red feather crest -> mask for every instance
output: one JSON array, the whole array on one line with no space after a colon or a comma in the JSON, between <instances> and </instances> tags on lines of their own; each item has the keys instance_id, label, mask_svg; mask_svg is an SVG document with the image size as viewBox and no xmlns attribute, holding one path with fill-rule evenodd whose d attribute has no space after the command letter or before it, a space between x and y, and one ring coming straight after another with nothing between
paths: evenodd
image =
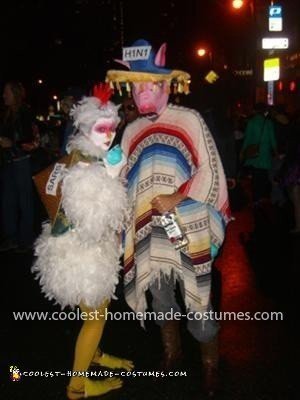
<instances>
[{"instance_id":1,"label":"red feather crest","mask_svg":"<svg viewBox=\"0 0 300 400\"><path fill-rule=\"evenodd\" d=\"M93 96L98 98L101 102L102 104L106 104L109 100L112 94L113 94L113 90L110 87L108 83L99 83L99 84L94 86L93 91Z\"/></svg>"}]
</instances>

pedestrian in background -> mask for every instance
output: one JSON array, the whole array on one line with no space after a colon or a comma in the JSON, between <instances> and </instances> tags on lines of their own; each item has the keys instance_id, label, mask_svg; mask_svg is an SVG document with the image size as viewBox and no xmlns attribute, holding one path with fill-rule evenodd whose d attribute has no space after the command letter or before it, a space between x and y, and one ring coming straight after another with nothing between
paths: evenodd
<instances>
[{"instance_id":1,"label":"pedestrian in background","mask_svg":"<svg viewBox=\"0 0 300 400\"><path fill-rule=\"evenodd\" d=\"M0 252L16 249L23 251L29 250L34 238L33 227L33 192L31 174L30 153L39 146L39 136L37 127L30 109L25 103L25 91L23 86L20 82L10 81L5 84L3 93L3 97L5 108L0 123L1 170L0 174L1 184L1 201L0 205L1 215L1 230L4 238L0 245Z\"/></svg>"},{"instance_id":2,"label":"pedestrian in background","mask_svg":"<svg viewBox=\"0 0 300 400\"><path fill-rule=\"evenodd\" d=\"M277 152L277 148L273 121L268 117L268 113L266 107L262 102L255 105L255 114L248 122L246 127L245 136L242 148L241 155L244 167L248 167L252 177L252 182L253 200L255 205L260 205L264 202L269 200L271 191L271 184L269 174L272 167L272 158Z\"/></svg>"}]
</instances>

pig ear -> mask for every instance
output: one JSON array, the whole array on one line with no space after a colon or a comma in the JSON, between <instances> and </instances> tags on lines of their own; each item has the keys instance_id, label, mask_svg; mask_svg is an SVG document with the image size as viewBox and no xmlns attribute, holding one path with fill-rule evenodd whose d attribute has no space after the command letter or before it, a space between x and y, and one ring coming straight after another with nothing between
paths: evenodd
<instances>
[{"instance_id":1,"label":"pig ear","mask_svg":"<svg viewBox=\"0 0 300 400\"><path fill-rule=\"evenodd\" d=\"M114 61L121 64L129 69L130 69L130 65L129 62L117 59L114 59Z\"/></svg>"},{"instance_id":2,"label":"pig ear","mask_svg":"<svg viewBox=\"0 0 300 400\"><path fill-rule=\"evenodd\" d=\"M164 67L166 63L166 53L167 43L163 43L157 53L155 57L155 65L160 67Z\"/></svg>"}]
</instances>

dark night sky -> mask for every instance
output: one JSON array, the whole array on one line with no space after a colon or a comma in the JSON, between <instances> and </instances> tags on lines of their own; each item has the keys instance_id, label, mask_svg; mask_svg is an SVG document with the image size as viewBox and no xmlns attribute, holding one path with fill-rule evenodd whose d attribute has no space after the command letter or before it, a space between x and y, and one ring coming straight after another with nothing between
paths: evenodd
<instances>
[{"instance_id":1,"label":"dark night sky","mask_svg":"<svg viewBox=\"0 0 300 400\"><path fill-rule=\"evenodd\" d=\"M107 62L112 55L117 56L121 54L120 13L120 0L97 0L49 1L33 0L21 1L11 0L1 4L1 47L2 51L1 74L2 81L8 77L17 77L29 79L41 76L52 82L59 84L84 81L86 79L94 79L106 69ZM220 29L216 29L213 19L216 13L215 0L199 1L190 0L185 2L176 0L171 1L151 0L151 11L146 11L148 6L141 1L128 0L123 2L124 12L124 37L127 44L140 37L150 39L157 46L166 40L169 44L169 60L175 59L179 63L185 63L186 56L198 40L208 38L214 35L218 36Z\"/></svg>"},{"instance_id":2,"label":"dark night sky","mask_svg":"<svg viewBox=\"0 0 300 400\"><path fill-rule=\"evenodd\" d=\"M243 12L238 16L233 13L228 4L230 0L152 0L148 2L133 0L59 0L30 0L24 1L9 0L1 3L0 28L1 46L0 83L12 78L23 80L31 90L39 77L45 80L45 90L49 92L63 89L71 85L86 84L103 78L106 69L115 66L111 61L115 57L121 57L120 4L123 4L124 18L124 36L125 44L129 44L134 40L141 37L148 39L157 47L164 41L168 42L167 62L171 67L184 68L194 73L203 67L200 60L195 57L195 48L203 43L209 44L213 48L215 59L221 61L225 58L227 63L236 54L240 55L241 63L245 61L242 56L251 35L251 21L249 10ZM264 14L269 0L256 0L261 10ZM283 0L281 3L297 6L298 0ZM298 3L297 12L300 8Z\"/></svg>"}]
</instances>

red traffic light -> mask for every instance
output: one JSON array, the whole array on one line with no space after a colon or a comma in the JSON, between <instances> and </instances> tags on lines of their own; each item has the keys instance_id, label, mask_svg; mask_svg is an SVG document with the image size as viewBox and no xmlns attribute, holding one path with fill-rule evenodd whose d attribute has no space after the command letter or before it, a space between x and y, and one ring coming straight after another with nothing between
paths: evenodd
<instances>
[{"instance_id":1,"label":"red traffic light","mask_svg":"<svg viewBox=\"0 0 300 400\"><path fill-rule=\"evenodd\" d=\"M289 89L291 92L295 92L296 90L296 82L295 81L291 81L289 84Z\"/></svg>"},{"instance_id":2,"label":"red traffic light","mask_svg":"<svg viewBox=\"0 0 300 400\"><path fill-rule=\"evenodd\" d=\"M281 91L279 92L283 91L283 82L282 81L278 81L277 88L278 86L278 91Z\"/></svg>"}]
</instances>

